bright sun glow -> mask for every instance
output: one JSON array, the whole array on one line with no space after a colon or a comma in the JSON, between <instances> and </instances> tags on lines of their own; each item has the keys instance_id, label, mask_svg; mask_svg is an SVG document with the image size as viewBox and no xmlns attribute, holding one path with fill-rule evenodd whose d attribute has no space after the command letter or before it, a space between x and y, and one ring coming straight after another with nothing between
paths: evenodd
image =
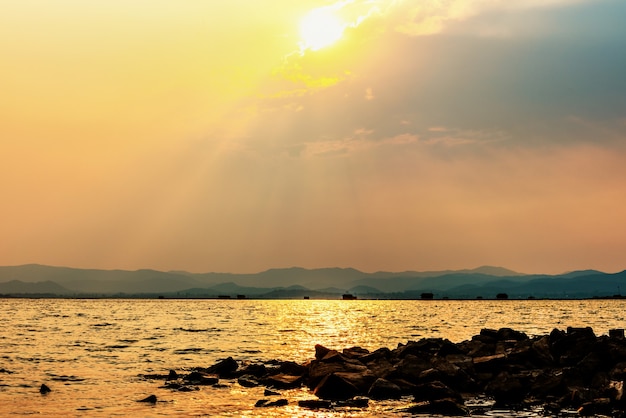
<instances>
[{"instance_id":1,"label":"bright sun glow","mask_svg":"<svg viewBox=\"0 0 626 418\"><path fill-rule=\"evenodd\" d=\"M344 32L345 26L341 20L328 8L319 8L312 11L304 17L300 24L301 46L302 50L309 49L315 51L330 46L340 40Z\"/></svg>"}]
</instances>

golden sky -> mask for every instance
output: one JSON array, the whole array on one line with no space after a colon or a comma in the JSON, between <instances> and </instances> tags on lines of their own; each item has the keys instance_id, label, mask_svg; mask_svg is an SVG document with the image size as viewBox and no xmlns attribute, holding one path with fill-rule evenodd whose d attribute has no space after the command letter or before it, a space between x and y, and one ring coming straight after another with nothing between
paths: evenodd
<instances>
[{"instance_id":1,"label":"golden sky","mask_svg":"<svg viewBox=\"0 0 626 418\"><path fill-rule=\"evenodd\" d=\"M254 272L276 267L352 267L366 271L436 270L495 265L530 273L556 273L588 267L610 272L626 269L626 77L626 3L620 0L455 0L233 1L97 0L22 0L0 2L0 266L33 263L89 268Z\"/></svg>"}]
</instances>

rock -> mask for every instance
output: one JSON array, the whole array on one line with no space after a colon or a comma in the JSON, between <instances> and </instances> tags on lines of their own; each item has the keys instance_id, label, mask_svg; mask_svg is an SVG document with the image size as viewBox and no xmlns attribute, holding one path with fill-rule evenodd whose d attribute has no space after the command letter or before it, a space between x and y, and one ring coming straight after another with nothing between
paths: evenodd
<instances>
[{"instance_id":1,"label":"rock","mask_svg":"<svg viewBox=\"0 0 626 418\"><path fill-rule=\"evenodd\" d=\"M606 398L600 398L598 399L594 399L593 401L584 403L578 410L578 414L582 416L596 416L600 415L607 416L612 416L612 408L610 403L610 399Z\"/></svg>"},{"instance_id":2,"label":"rock","mask_svg":"<svg viewBox=\"0 0 626 418\"><path fill-rule=\"evenodd\" d=\"M343 355L349 358L360 358L366 355L370 354L369 350L359 347L354 347L350 348L347 348L342 351Z\"/></svg>"},{"instance_id":3,"label":"rock","mask_svg":"<svg viewBox=\"0 0 626 418\"><path fill-rule=\"evenodd\" d=\"M435 381L418 385L413 392L414 399L416 402L437 400L444 399L451 399L458 403L463 403L462 395L439 381Z\"/></svg>"},{"instance_id":4,"label":"rock","mask_svg":"<svg viewBox=\"0 0 626 418\"><path fill-rule=\"evenodd\" d=\"M320 360L326 356L331 350L331 349L325 347L319 344L314 345L315 353L315 359Z\"/></svg>"},{"instance_id":5,"label":"rock","mask_svg":"<svg viewBox=\"0 0 626 418\"><path fill-rule=\"evenodd\" d=\"M493 396L497 405L508 405L520 403L527 394L527 390L517 376L513 376L506 372L503 372L499 374L490 382L485 386L485 392L488 394Z\"/></svg>"},{"instance_id":6,"label":"rock","mask_svg":"<svg viewBox=\"0 0 626 418\"><path fill-rule=\"evenodd\" d=\"M244 375L251 375L258 378L267 375L269 372L268 368L263 364L249 364L244 367L239 369L239 373L243 376Z\"/></svg>"},{"instance_id":7,"label":"rock","mask_svg":"<svg viewBox=\"0 0 626 418\"><path fill-rule=\"evenodd\" d=\"M402 395L402 391L399 385L382 378L378 378L371 386L367 394L369 398L378 400L391 399L399 399Z\"/></svg>"},{"instance_id":8,"label":"rock","mask_svg":"<svg viewBox=\"0 0 626 418\"><path fill-rule=\"evenodd\" d=\"M287 399L280 399L275 401L271 401L267 399L260 399L262 400L258 400L255 404L255 407L268 407L285 406L289 403Z\"/></svg>"},{"instance_id":9,"label":"rock","mask_svg":"<svg viewBox=\"0 0 626 418\"><path fill-rule=\"evenodd\" d=\"M531 347L531 360L536 366L543 367L555 365L555 360L551 353L550 348L550 336L544 336L532 342Z\"/></svg>"},{"instance_id":10,"label":"rock","mask_svg":"<svg viewBox=\"0 0 626 418\"><path fill-rule=\"evenodd\" d=\"M382 359L389 360L391 356L391 351L388 347L384 347L376 350L360 357L359 358L360 361L365 364L370 362L375 361Z\"/></svg>"},{"instance_id":11,"label":"rock","mask_svg":"<svg viewBox=\"0 0 626 418\"><path fill-rule=\"evenodd\" d=\"M232 357L228 357L217 362L208 368L206 369L207 373L213 374L217 374L220 378L228 378L232 377L238 368L238 364Z\"/></svg>"},{"instance_id":12,"label":"rock","mask_svg":"<svg viewBox=\"0 0 626 418\"><path fill-rule=\"evenodd\" d=\"M623 340L625 337L625 330L623 329L610 329L609 332L609 336L610 338Z\"/></svg>"},{"instance_id":13,"label":"rock","mask_svg":"<svg viewBox=\"0 0 626 418\"><path fill-rule=\"evenodd\" d=\"M370 370L366 369L360 372L336 372L335 374L353 385L357 388L360 394L366 393L372 384L376 379L376 377Z\"/></svg>"},{"instance_id":14,"label":"rock","mask_svg":"<svg viewBox=\"0 0 626 418\"><path fill-rule=\"evenodd\" d=\"M506 354L494 354L494 355L475 357L473 360L473 366L477 372L481 372L496 373L500 371L506 363Z\"/></svg>"},{"instance_id":15,"label":"rock","mask_svg":"<svg viewBox=\"0 0 626 418\"><path fill-rule=\"evenodd\" d=\"M399 378L404 379L412 383L419 383L421 373L428 369L432 369L433 365L431 362L431 357L421 352L419 355L409 354L396 364L393 372L388 377L388 379Z\"/></svg>"},{"instance_id":16,"label":"rock","mask_svg":"<svg viewBox=\"0 0 626 418\"><path fill-rule=\"evenodd\" d=\"M157 402L157 398L156 395L153 394L143 399L137 401L137 402L152 403L154 403L153 404Z\"/></svg>"},{"instance_id":17,"label":"rock","mask_svg":"<svg viewBox=\"0 0 626 418\"><path fill-rule=\"evenodd\" d=\"M369 405L369 399L365 397L355 397L355 398L344 400L337 401L336 404L337 407L364 408L367 408Z\"/></svg>"},{"instance_id":18,"label":"rock","mask_svg":"<svg viewBox=\"0 0 626 418\"><path fill-rule=\"evenodd\" d=\"M42 384L40 387L39 392L44 395L50 393L51 391L51 390L46 384Z\"/></svg>"},{"instance_id":19,"label":"rock","mask_svg":"<svg viewBox=\"0 0 626 418\"><path fill-rule=\"evenodd\" d=\"M176 371L174 370L170 370L168 375L166 379L167 380L177 380L179 377Z\"/></svg>"},{"instance_id":20,"label":"rock","mask_svg":"<svg viewBox=\"0 0 626 418\"><path fill-rule=\"evenodd\" d=\"M241 375L237 380L240 385L244 387L249 387L247 388L259 386L259 382L257 381L255 376L249 375Z\"/></svg>"},{"instance_id":21,"label":"rock","mask_svg":"<svg viewBox=\"0 0 626 418\"><path fill-rule=\"evenodd\" d=\"M204 385L204 386L217 384L220 379L213 375L209 375L199 371L192 371L182 379L186 384L199 385Z\"/></svg>"},{"instance_id":22,"label":"rock","mask_svg":"<svg viewBox=\"0 0 626 418\"><path fill-rule=\"evenodd\" d=\"M281 361L278 371L286 375L299 376L303 376L307 373L308 369L304 366L299 364L292 361L286 361L282 362Z\"/></svg>"},{"instance_id":23,"label":"rock","mask_svg":"<svg viewBox=\"0 0 626 418\"><path fill-rule=\"evenodd\" d=\"M296 376L284 374L280 373L280 374L269 376L261 380L264 385L280 389L289 389L296 388L301 386L303 382L303 376Z\"/></svg>"},{"instance_id":24,"label":"rock","mask_svg":"<svg viewBox=\"0 0 626 418\"><path fill-rule=\"evenodd\" d=\"M521 341L526 340L529 338L524 332L516 331L510 328L500 328L496 333L496 338L501 341L508 340Z\"/></svg>"},{"instance_id":25,"label":"rock","mask_svg":"<svg viewBox=\"0 0 626 418\"><path fill-rule=\"evenodd\" d=\"M562 396L565 390L563 373L558 370L544 370L538 371L530 387L530 393L534 396L543 399L549 396Z\"/></svg>"},{"instance_id":26,"label":"rock","mask_svg":"<svg viewBox=\"0 0 626 418\"><path fill-rule=\"evenodd\" d=\"M278 399L278 400L270 402L265 405L266 407L281 406L285 406L289 404L288 400L286 399Z\"/></svg>"},{"instance_id":27,"label":"rock","mask_svg":"<svg viewBox=\"0 0 626 418\"><path fill-rule=\"evenodd\" d=\"M414 414L443 415L446 416L469 416L469 411L463 405L450 399L442 399L438 400L420 402L406 409L406 412Z\"/></svg>"},{"instance_id":28,"label":"rock","mask_svg":"<svg viewBox=\"0 0 626 418\"><path fill-rule=\"evenodd\" d=\"M375 376L385 378L389 375L395 370L394 366L388 359L384 357L375 358L366 363L365 365Z\"/></svg>"},{"instance_id":29,"label":"rock","mask_svg":"<svg viewBox=\"0 0 626 418\"><path fill-rule=\"evenodd\" d=\"M559 364L563 366L573 366L581 360L592 351L596 342L596 337L593 331L590 327L582 328L576 328L568 327L566 334L561 336L552 343L552 355L557 359Z\"/></svg>"},{"instance_id":30,"label":"rock","mask_svg":"<svg viewBox=\"0 0 626 418\"><path fill-rule=\"evenodd\" d=\"M332 407L332 403L330 401L324 400L315 399L312 399L308 400L302 400L298 401L298 405L303 408L312 409L329 409Z\"/></svg>"},{"instance_id":31,"label":"rock","mask_svg":"<svg viewBox=\"0 0 626 418\"><path fill-rule=\"evenodd\" d=\"M344 358L344 361L336 361L314 360L309 364L307 385L311 388L315 388L323 378L333 373L339 372L358 373L367 372L368 368L357 360Z\"/></svg>"},{"instance_id":32,"label":"rock","mask_svg":"<svg viewBox=\"0 0 626 418\"><path fill-rule=\"evenodd\" d=\"M267 389L265 389L264 392L264 396L278 396L281 394L278 392Z\"/></svg>"},{"instance_id":33,"label":"rock","mask_svg":"<svg viewBox=\"0 0 626 418\"><path fill-rule=\"evenodd\" d=\"M359 392L358 388L351 383L334 373L330 373L332 374L325 376L315 388L313 392L315 395L322 399L333 400L346 400L356 396Z\"/></svg>"}]
</instances>

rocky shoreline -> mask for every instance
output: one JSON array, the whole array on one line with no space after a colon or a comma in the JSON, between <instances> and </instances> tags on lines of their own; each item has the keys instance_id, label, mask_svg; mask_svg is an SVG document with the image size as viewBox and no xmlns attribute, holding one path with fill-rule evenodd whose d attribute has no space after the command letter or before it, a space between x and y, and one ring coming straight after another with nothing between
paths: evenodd
<instances>
[{"instance_id":1,"label":"rocky shoreline","mask_svg":"<svg viewBox=\"0 0 626 418\"><path fill-rule=\"evenodd\" d=\"M175 391L191 391L207 385L220 387L222 380L232 380L245 387L265 386L265 398L251 401L257 407L280 407L290 404L279 391L304 387L310 389L311 399L297 401L300 408L327 410L340 407L367 408L370 399L377 400L401 399L408 401L403 411L408 413L465 416L486 412L485 408L527 409L540 408L545 414L555 416L564 411L576 411L583 416L605 415L615 417L626 417L626 397L623 390L626 377L626 342L623 329L610 330L608 335L596 336L592 328L569 328L565 331L555 329L547 335L530 337L524 333L509 328L485 329L469 340L457 343L441 338L429 338L398 345L396 349L382 348L372 351L358 347L336 350L316 344L314 358L303 363L275 360L263 363L249 363L239 362L230 357L207 367L198 367L183 373L172 370L164 375L145 374L142 378L165 381L162 387ZM468 399L487 398L492 402L480 407L469 406ZM152 395L140 401L157 403L156 396Z\"/></svg>"}]
</instances>

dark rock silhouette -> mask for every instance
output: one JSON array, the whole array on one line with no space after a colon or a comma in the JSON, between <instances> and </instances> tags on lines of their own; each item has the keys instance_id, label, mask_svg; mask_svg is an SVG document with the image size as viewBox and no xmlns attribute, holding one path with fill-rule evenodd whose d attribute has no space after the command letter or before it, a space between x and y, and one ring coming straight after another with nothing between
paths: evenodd
<instances>
[{"instance_id":1,"label":"dark rock silhouette","mask_svg":"<svg viewBox=\"0 0 626 418\"><path fill-rule=\"evenodd\" d=\"M44 395L50 393L51 391L51 390L46 384L42 384L40 387L39 392Z\"/></svg>"},{"instance_id":2,"label":"dark rock silhouette","mask_svg":"<svg viewBox=\"0 0 626 418\"><path fill-rule=\"evenodd\" d=\"M382 348L371 352L357 346L340 351L316 344L314 358L302 364L275 360L264 364L249 364L241 366L231 357L205 369L197 370L179 380L197 384L210 372L238 380L241 386L261 384L274 389L289 389L306 385L318 399L298 401L301 408L322 409L343 406L368 407L368 398L380 400L412 396L413 403L405 410L410 413L463 416L473 412L464 402L469 399L487 397L495 401L495 407L512 409L541 404L547 414L556 414L565 409L577 409L584 415L626 416L626 397L623 390L626 377L626 341L622 330L610 330L609 335L597 336L591 328L568 327L565 331L556 329L546 335L532 337L509 328L485 329L471 339L456 344L441 338L429 338L400 344L394 349ZM282 406L286 400L271 401L263 398L256 406ZM267 391L265 396L276 396L279 392Z\"/></svg>"},{"instance_id":3,"label":"dark rock silhouette","mask_svg":"<svg viewBox=\"0 0 626 418\"><path fill-rule=\"evenodd\" d=\"M157 402L157 398L156 395L151 395L143 399L137 401L137 402L152 403L154 403L153 404Z\"/></svg>"}]
</instances>

